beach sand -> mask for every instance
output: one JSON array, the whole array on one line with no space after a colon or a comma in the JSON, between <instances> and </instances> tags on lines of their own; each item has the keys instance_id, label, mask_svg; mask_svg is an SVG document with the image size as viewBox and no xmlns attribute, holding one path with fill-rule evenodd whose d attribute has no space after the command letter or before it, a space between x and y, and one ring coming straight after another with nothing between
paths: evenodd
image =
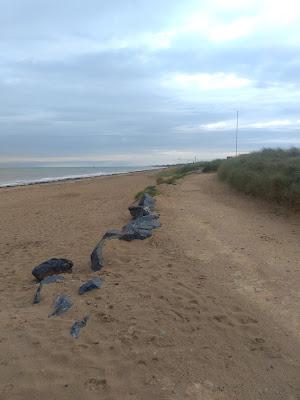
<instances>
[{"instance_id":1,"label":"beach sand","mask_svg":"<svg viewBox=\"0 0 300 400\"><path fill-rule=\"evenodd\" d=\"M160 186L161 194L157 199L157 208L161 216L162 227L154 231L152 238L142 241L125 242L115 240L108 243L104 251L105 267L99 274L90 271L90 252L108 228L119 228L129 221L128 207L138 191L155 182L155 172L138 173L0 190L1 243L0 248L0 400L54 400L110 399L135 400L224 400L300 400L300 324L299 309L300 221L298 216L276 206L257 201L237 193L217 180L216 175L192 174L176 185ZM34 266L51 257L70 258L74 263L73 273L65 275L64 282L43 286L41 304L32 305L36 287L31 272ZM74 304L63 316L48 318L55 296L64 293L70 295ZM91 276L101 276L104 281L102 288L79 297L77 288ZM72 322L88 314L90 319L77 340L69 336Z\"/></svg>"}]
</instances>

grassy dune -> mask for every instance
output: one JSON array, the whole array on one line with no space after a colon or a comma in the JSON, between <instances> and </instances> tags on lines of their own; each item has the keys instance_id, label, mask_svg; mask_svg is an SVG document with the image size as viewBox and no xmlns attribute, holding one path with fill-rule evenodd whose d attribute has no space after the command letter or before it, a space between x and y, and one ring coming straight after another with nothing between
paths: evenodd
<instances>
[{"instance_id":1,"label":"grassy dune","mask_svg":"<svg viewBox=\"0 0 300 400\"><path fill-rule=\"evenodd\" d=\"M194 172L202 172L204 173L217 171L218 168L222 161L223 160L214 160L207 162L201 162L191 163L174 167L169 168L159 173L156 180L158 185L163 183L168 184L175 184L177 180L182 178L188 174Z\"/></svg>"},{"instance_id":2,"label":"grassy dune","mask_svg":"<svg viewBox=\"0 0 300 400\"><path fill-rule=\"evenodd\" d=\"M157 175L157 184L176 184L176 181L193 172L213 172L217 171L220 179L228 183L235 188L245 193L270 200L300 209L300 148L292 148L287 150L277 149L264 149L260 151L224 160L219 159L208 162L200 162L187 164L168 168Z\"/></svg>"},{"instance_id":3,"label":"grassy dune","mask_svg":"<svg viewBox=\"0 0 300 400\"><path fill-rule=\"evenodd\" d=\"M300 149L292 148L288 150L276 149L265 149L259 152L255 152L226 160L222 162L218 170L218 175L221 180L227 182L235 188L245 193L270 200L274 200L280 203L295 207L300 209Z\"/></svg>"},{"instance_id":4,"label":"grassy dune","mask_svg":"<svg viewBox=\"0 0 300 400\"><path fill-rule=\"evenodd\" d=\"M147 186L145 189L135 194L135 200L137 200L141 198L144 194L148 194L154 197L155 196L159 195L159 191L157 190L156 186Z\"/></svg>"}]
</instances>

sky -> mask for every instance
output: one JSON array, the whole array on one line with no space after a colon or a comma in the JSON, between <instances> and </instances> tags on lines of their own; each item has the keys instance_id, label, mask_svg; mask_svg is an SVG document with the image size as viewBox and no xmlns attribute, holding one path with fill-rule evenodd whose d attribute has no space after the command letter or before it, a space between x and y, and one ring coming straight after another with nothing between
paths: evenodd
<instances>
[{"instance_id":1,"label":"sky","mask_svg":"<svg viewBox=\"0 0 300 400\"><path fill-rule=\"evenodd\" d=\"M243 153L266 147L283 147L300 146L300 2L289 0L211 0L207 1L189 0L0 0L0 166L23 163L33 164L65 165L145 165L203 160L233 155L235 151L235 135L236 111L239 110L238 152Z\"/></svg>"}]
</instances>

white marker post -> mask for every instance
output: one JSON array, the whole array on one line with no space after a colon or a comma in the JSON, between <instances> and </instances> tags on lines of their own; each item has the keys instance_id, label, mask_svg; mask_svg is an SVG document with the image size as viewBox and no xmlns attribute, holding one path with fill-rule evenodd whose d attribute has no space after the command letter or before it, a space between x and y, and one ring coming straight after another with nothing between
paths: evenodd
<instances>
[{"instance_id":1,"label":"white marker post","mask_svg":"<svg viewBox=\"0 0 300 400\"><path fill-rule=\"evenodd\" d=\"M237 113L236 128L236 133L235 138L236 140L235 139L236 143L236 158L238 155L238 138L239 122L239 112L237 109Z\"/></svg>"}]
</instances>

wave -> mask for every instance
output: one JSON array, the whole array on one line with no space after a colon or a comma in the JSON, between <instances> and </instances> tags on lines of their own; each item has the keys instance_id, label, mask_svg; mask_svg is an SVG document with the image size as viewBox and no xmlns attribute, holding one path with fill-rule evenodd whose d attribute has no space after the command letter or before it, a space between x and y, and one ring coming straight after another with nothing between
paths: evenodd
<instances>
[{"instance_id":1,"label":"wave","mask_svg":"<svg viewBox=\"0 0 300 400\"><path fill-rule=\"evenodd\" d=\"M106 176L110 176L126 174L130 174L136 172L142 172L158 168L156 167L149 167L145 168L132 170L127 170L115 172L105 172L78 174L74 174L57 177L57 176L32 179L28 178L28 179L17 180L13 181L0 183L0 188L14 187L19 186L26 186L33 185L50 183L63 181L76 180Z\"/></svg>"}]
</instances>

